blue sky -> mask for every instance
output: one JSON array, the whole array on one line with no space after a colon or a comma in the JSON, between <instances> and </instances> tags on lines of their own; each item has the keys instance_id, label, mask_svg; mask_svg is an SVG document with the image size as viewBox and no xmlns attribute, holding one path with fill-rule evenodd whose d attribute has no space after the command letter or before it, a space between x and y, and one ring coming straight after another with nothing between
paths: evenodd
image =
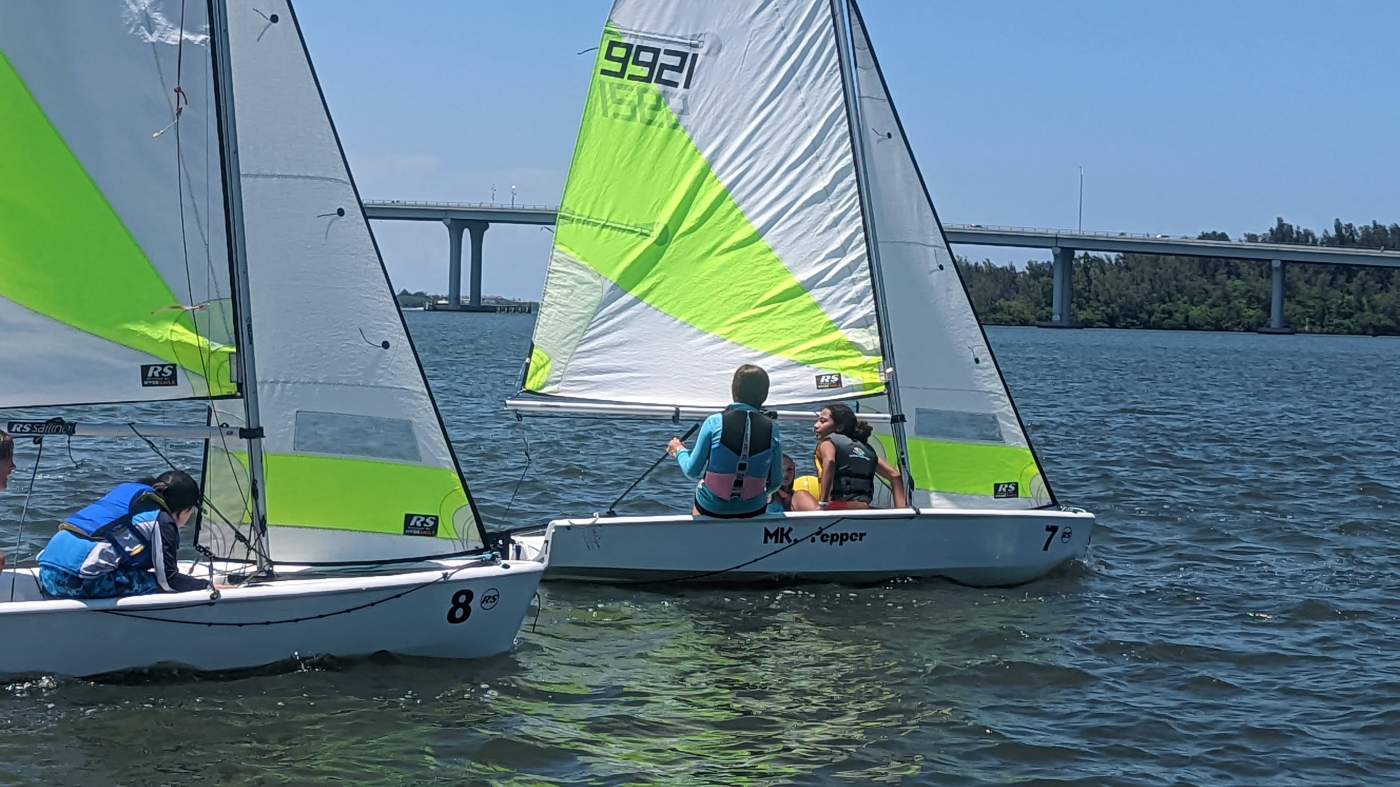
<instances>
[{"instance_id":1,"label":"blue sky","mask_svg":"<svg viewBox=\"0 0 1400 787\"><path fill-rule=\"evenodd\" d=\"M1094 0L1066 3L864 0L862 8L893 94L941 215L948 222L1074 227L1079 164L1085 168L1084 229L1181 234L1216 228L1234 234L1265 229L1277 215L1320 230L1336 217L1352 221L1400 221L1400 108L1392 83L1400 68L1400 3L1347 1L1327 5L1296 0L1146 3ZM300 0L297 13L364 198L487 200L509 201L513 184L519 201L556 204L562 190L593 59L576 52L595 46L610 3L603 0L383 3ZM494 226L486 236L485 292L536 299L541 289L550 235L537 228ZM396 287L446 291L447 235L439 225L377 222L375 228ZM1035 253L967 248L958 253L1017 261Z\"/></svg>"}]
</instances>

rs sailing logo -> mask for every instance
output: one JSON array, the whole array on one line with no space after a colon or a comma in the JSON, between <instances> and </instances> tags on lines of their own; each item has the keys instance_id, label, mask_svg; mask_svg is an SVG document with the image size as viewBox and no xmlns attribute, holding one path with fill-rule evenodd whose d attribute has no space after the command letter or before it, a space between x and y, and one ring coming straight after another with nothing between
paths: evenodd
<instances>
[{"instance_id":1,"label":"rs sailing logo","mask_svg":"<svg viewBox=\"0 0 1400 787\"><path fill-rule=\"evenodd\" d=\"M404 514L403 534L410 536L420 536L435 537L438 531L439 517L435 515L415 514Z\"/></svg>"},{"instance_id":2,"label":"rs sailing logo","mask_svg":"<svg viewBox=\"0 0 1400 787\"><path fill-rule=\"evenodd\" d=\"M176 364L168 363L166 364L147 364L141 365L141 387L172 387L178 385L177 368Z\"/></svg>"}]
</instances>

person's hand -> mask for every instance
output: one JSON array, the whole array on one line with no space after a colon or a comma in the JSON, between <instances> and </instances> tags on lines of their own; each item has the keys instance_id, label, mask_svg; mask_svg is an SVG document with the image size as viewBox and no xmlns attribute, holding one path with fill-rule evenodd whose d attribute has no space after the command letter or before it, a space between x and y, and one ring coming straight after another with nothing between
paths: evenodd
<instances>
[{"instance_id":1,"label":"person's hand","mask_svg":"<svg viewBox=\"0 0 1400 787\"><path fill-rule=\"evenodd\" d=\"M667 453L673 457L677 456L681 451L685 450L685 444L678 438L673 437L670 441L667 447Z\"/></svg>"}]
</instances>

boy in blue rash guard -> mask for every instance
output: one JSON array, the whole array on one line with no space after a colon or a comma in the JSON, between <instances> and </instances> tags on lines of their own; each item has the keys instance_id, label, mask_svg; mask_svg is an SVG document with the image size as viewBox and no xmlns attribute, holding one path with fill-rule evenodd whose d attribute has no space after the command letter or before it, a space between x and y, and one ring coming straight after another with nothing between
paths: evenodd
<instances>
[{"instance_id":1,"label":"boy in blue rash guard","mask_svg":"<svg viewBox=\"0 0 1400 787\"><path fill-rule=\"evenodd\" d=\"M731 388L734 401L723 411L710 416L702 423L694 449L687 449L678 438L671 438L667 452L676 457L683 474L697 481L693 510L693 515L720 518L750 518L764 514L772 494L781 488L783 480L782 454L777 423L762 413L761 408L768 394L769 380L766 372L758 366L744 364L735 371Z\"/></svg>"},{"instance_id":2,"label":"boy in blue rash guard","mask_svg":"<svg viewBox=\"0 0 1400 787\"><path fill-rule=\"evenodd\" d=\"M160 476L118 486L102 499L67 518L39 556L39 583L45 594L52 598L94 599L168 592L183 592L208 588L209 582L183 574L178 569L179 530L195 515L201 496L199 486L188 474L174 469Z\"/></svg>"}]
</instances>

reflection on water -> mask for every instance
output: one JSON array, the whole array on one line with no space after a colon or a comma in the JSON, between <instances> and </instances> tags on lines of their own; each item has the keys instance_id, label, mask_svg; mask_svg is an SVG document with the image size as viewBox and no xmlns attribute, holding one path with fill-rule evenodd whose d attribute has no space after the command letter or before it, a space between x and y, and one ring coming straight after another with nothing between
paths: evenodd
<instances>
[{"instance_id":1,"label":"reflection on water","mask_svg":"<svg viewBox=\"0 0 1400 787\"><path fill-rule=\"evenodd\" d=\"M1023 588L987 591L928 581L855 588L821 584L743 589L546 587L538 623L509 655L476 664L399 659L308 663L235 676L124 676L117 683L42 680L10 683L0 694L0 781L70 783L323 783L337 779L369 784L554 783L780 784L1065 781L1084 783L1390 783L1400 776L1400 613L1393 602L1400 587L1400 415L1400 340L996 329L989 332L1058 494L1100 514L1089 560ZM416 313L408 317L444 415L488 521L515 525L601 510L687 426L534 419L518 425L499 405L513 391L529 336L529 317ZM23 537L14 549L20 493L0 498L6 552L33 553L75 501L160 466L130 441L49 443ZM624 511L671 511L688 500L688 484L668 462L628 499ZM203 418L195 405L137 407L141 419ZM34 446L22 445L14 492L27 488ZM811 450L805 428L785 430L800 464ZM197 461L199 445L174 444L177 462ZM105 408L105 418L134 417L128 408Z\"/></svg>"}]
</instances>

